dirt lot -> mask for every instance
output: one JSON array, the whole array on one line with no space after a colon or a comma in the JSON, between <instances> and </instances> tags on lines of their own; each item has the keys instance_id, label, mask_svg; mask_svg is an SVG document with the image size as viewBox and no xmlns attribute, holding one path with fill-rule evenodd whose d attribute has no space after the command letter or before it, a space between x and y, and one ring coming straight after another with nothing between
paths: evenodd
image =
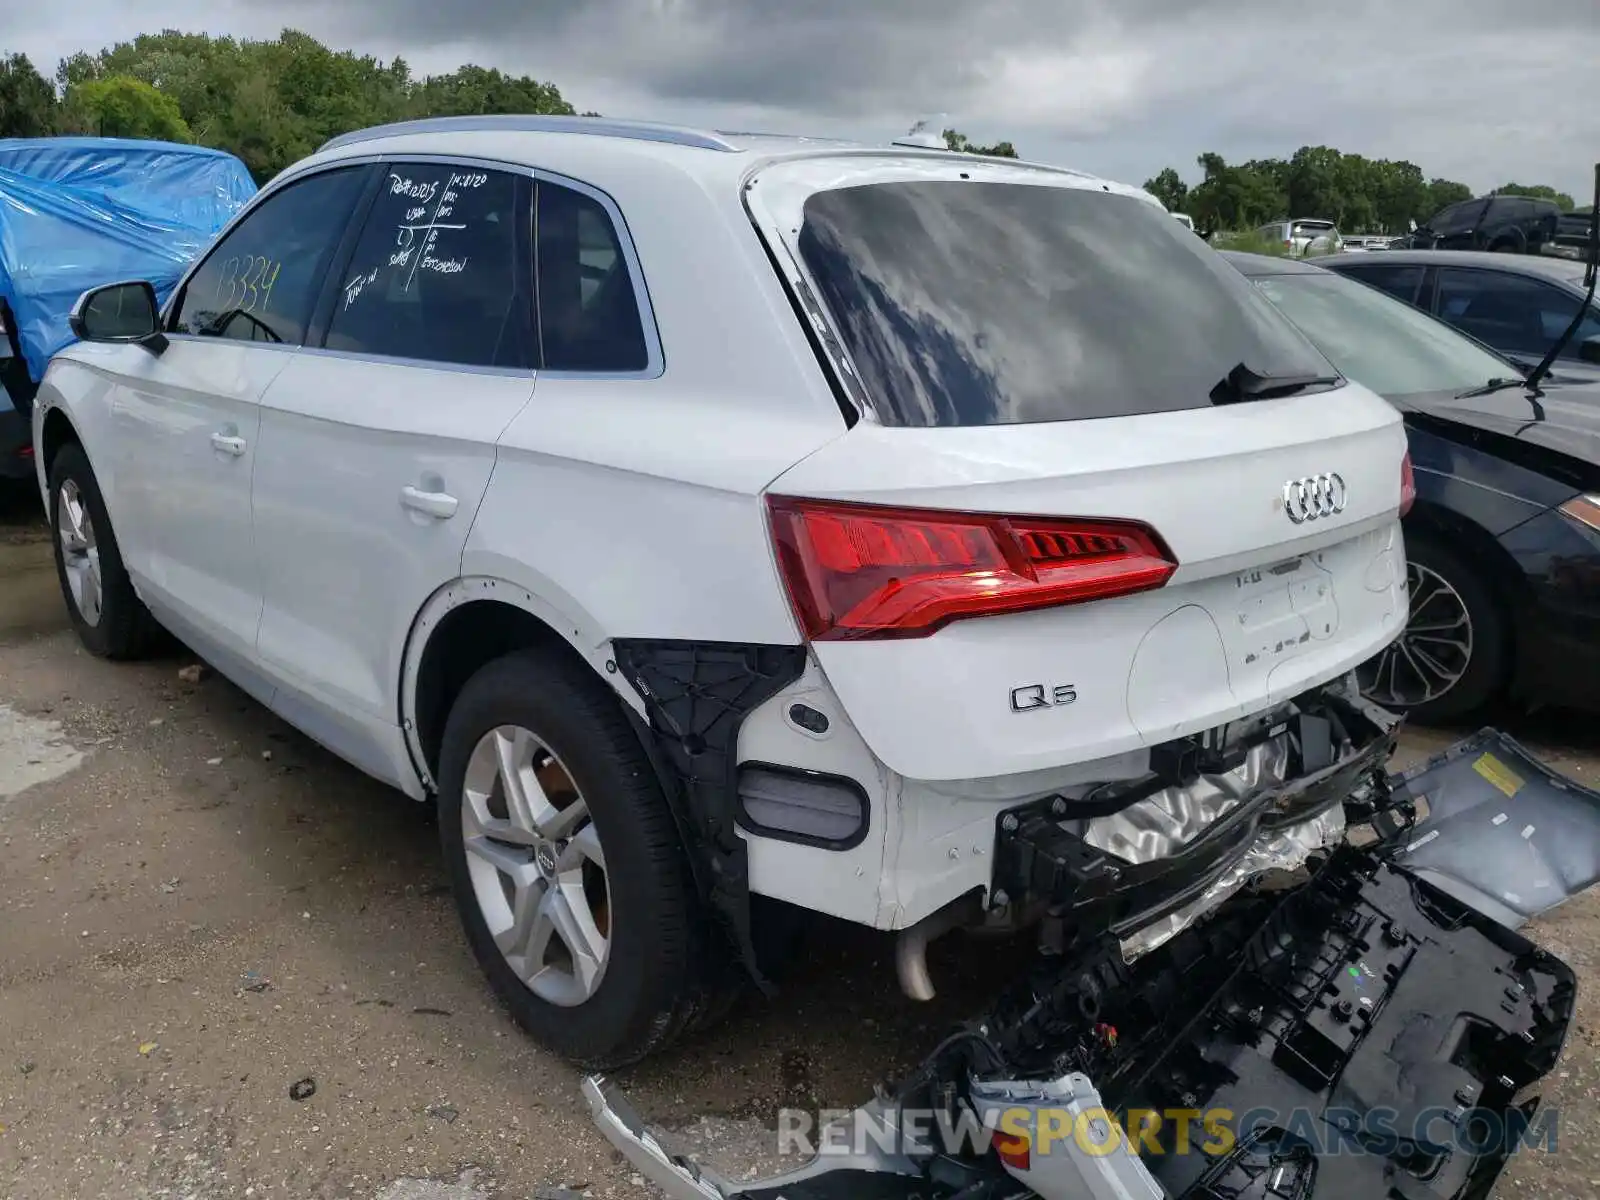
<instances>
[{"instance_id":1,"label":"dirt lot","mask_svg":"<svg viewBox=\"0 0 1600 1200\"><path fill-rule=\"evenodd\" d=\"M575 1073L528 1044L492 1001L459 935L426 813L322 753L219 678L182 682L183 656L111 667L81 654L65 622L48 549L30 506L14 503L0 519L0 1195L12 1200L171 1197L381 1197L385 1200L470 1200L532 1196L553 1185L603 1197L649 1194L593 1132L578 1100ZM882 943L845 928L820 940L804 971L772 1005L750 1007L720 1031L620 1080L643 1112L741 1175L775 1140L767 1130L779 1106L850 1106L867 1098L874 1080L912 1064L950 1020L975 1009L1008 950L954 942L936 948L940 1001L922 1008L900 999ZM1558 1153L1525 1153L1502 1190L1510 1196L1580 1198L1600 1191L1600 1062L1600 898L1590 894L1539 924L1534 934L1574 964L1585 986L1579 1020L1549 1097L1560 1106ZM1565 772L1600 785L1600 754L1588 720L1560 715L1506 722ZM1445 744L1444 734L1408 734L1409 755ZM315 1080L310 1098L291 1099L291 1084Z\"/></svg>"}]
</instances>

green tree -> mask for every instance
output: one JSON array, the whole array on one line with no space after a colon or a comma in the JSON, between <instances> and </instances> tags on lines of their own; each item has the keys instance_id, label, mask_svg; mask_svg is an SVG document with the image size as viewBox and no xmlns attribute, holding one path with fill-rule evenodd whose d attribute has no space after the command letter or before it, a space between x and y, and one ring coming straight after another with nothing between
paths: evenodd
<instances>
[{"instance_id":1,"label":"green tree","mask_svg":"<svg viewBox=\"0 0 1600 1200\"><path fill-rule=\"evenodd\" d=\"M25 54L12 54L0 58L0 137L40 137L54 133L57 121L57 98L54 88L34 67Z\"/></svg>"},{"instance_id":2,"label":"green tree","mask_svg":"<svg viewBox=\"0 0 1600 1200\"><path fill-rule=\"evenodd\" d=\"M1235 166L1229 166L1220 154L1209 152L1199 155L1196 161L1204 173L1204 179L1189 192L1189 211L1200 232L1207 234L1225 230L1248 230L1285 215L1287 198L1272 168L1258 162Z\"/></svg>"},{"instance_id":3,"label":"green tree","mask_svg":"<svg viewBox=\"0 0 1600 1200\"><path fill-rule=\"evenodd\" d=\"M468 64L449 74L426 78L412 95L411 106L419 115L436 116L488 113L522 113L564 115L576 115L576 111L553 84L544 83L525 76L513 77L499 71Z\"/></svg>"},{"instance_id":4,"label":"green tree","mask_svg":"<svg viewBox=\"0 0 1600 1200\"><path fill-rule=\"evenodd\" d=\"M76 53L61 62L56 78L64 91L117 75L139 80L174 100L196 141L235 153L262 182L333 137L351 130L411 117L482 112L574 112L554 85L469 65L449 74L417 80L403 58L385 62L347 50L334 50L303 32L287 29L271 40L239 40L167 30L115 44L94 54Z\"/></svg>"},{"instance_id":5,"label":"green tree","mask_svg":"<svg viewBox=\"0 0 1600 1200\"><path fill-rule=\"evenodd\" d=\"M65 122L74 131L110 137L145 138L179 142L192 142L192 135L175 100L143 81L129 76L111 75L77 84L69 89L64 101Z\"/></svg>"},{"instance_id":6,"label":"green tree","mask_svg":"<svg viewBox=\"0 0 1600 1200\"><path fill-rule=\"evenodd\" d=\"M1017 158L1018 154L1013 144L1007 140L988 146L972 143L965 134L953 129L945 129L942 135L948 148L952 151L992 157Z\"/></svg>"},{"instance_id":7,"label":"green tree","mask_svg":"<svg viewBox=\"0 0 1600 1200\"><path fill-rule=\"evenodd\" d=\"M1229 165L1220 155L1208 152L1197 159L1205 178L1183 197L1201 232L1243 232L1275 220L1310 218L1332 219L1344 232L1404 232L1411 221L1421 222L1446 204L1473 196L1467 185L1437 178L1427 183L1420 167L1408 161L1373 160L1326 146L1304 146L1287 159L1267 158ZM1169 167L1145 184L1171 207L1182 181Z\"/></svg>"},{"instance_id":8,"label":"green tree","mask_svg":"<svg viewBox=\"0 0 1600 1200\"><path fill-rule=\"evenodd\" d=\"M1168 167L1159 172L1156 176L1145 181L1144 188L1159 199L1169 211L1183 211L1189 192L1188 186L1181 178L1175 169Z\"/></svg>"},{"instance_id":9,"label":"green tree","mask_svg":"<svg viewBox=\"0 0 1600 1200\"><path fill-rule=\"evenodd\" d=\"M1468 185L1454 181L1434 177L1429 184L1425 214L1417 219L1419 224L1449 205L1472 199L1475 193Z\"/></svg>"},{"instance_id":10,"label":"green tree","mask_svg":"<svg viewBox=\"0 0 1600 1200\"><path fill-rule=\"evenodd\" d=\"M1495 189L1493 194L1519 196L1555 202L1564 211L1572 211L1575 207L1575 200L1571 195L1557 190L1547 185L1523 185L1515 183L1508 183Z\"/></svg>"}]
</instances>

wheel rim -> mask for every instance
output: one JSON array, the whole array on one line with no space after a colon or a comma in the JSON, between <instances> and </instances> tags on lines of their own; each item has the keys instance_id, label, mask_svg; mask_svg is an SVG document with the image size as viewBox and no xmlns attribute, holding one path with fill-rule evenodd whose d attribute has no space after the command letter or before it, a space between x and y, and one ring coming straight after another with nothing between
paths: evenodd
<instances>
[{"instance_id":1,"label":"wheel rim","mask_svg":"<svg viewBox=\"0 0 1600 1200\"><path fill-rule=\"evenodd\" d=\"M103 602L103 588L96 530L80 489L74 480L68 479L61 484L57 504L57 533L67 585L78 614L87 625L97 626L101 618Z\"/></svg>"},{"instance_id":2,"label":"wheel rim","mask_svg":"<svg viewBox=\"0 0 1600 1200\"><path fill-rule=\"evenodd\" d=\"M532 732L517 726L502 726L485 735L477 744L467 766L461 810L465 852L475 898L493 939L510 968L535 995L556 1006L575 1007L588 1001L599 988L608 963L611 937L610 887L602 847L585 799L560 759Z\"/></svg>"},{"instance_id":3,"label":"wheel rim","mask_svg":"<svg viewBox=\"0 0 1600 1200\"><path fill-rule=\"evenodd\" d=\"M1360 669L1362 692L1375 702L1390 707L1411 708L1440 699L1458 685L1471 663L1474 646L1474 630L1471 615L1461 595L1443 576L1425 566L1412 561L1407 572L1410 606L1407 626L1398 639Z\"/></svg>"}]
</instances>

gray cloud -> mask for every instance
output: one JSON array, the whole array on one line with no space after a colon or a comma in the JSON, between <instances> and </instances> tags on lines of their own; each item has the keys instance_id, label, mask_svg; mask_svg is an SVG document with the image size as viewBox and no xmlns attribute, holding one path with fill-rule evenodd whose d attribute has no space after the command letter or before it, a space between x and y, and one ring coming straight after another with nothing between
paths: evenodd
<instances>
[{"instance_id":1,"label":"gray cloud","mask_svg":"<svg viewBox=\"0 0 1600 1200\"><path fill-rule=\"evenodd\" d=\"M1273 0L624 0L337 0L168 0L149 18L107 0L77 0L69 17L42 6L7 16L0 40L48 63L83 44L86 29L107 40L161 25L267 37L286 24L385 57L402 54L419 70L445 70L470 60L552 80L579 106L621 115L878 137L899 133L920 115L939 112L977 138L1010 137L1028 154L1138 181L1169 163L1193 179L1197 153L1214 149L1230 159L1289 153L1300 144L1327 144L1375 156L1411 158L1427 171L1486 187L1514 178L1585 191L1600 148L1600 111L1588 104L1600 49L1600 8L1583 0L1413 0L1402 9L1376 0L1331 0L1290 7Z\"/></svg>"}]
</instances>

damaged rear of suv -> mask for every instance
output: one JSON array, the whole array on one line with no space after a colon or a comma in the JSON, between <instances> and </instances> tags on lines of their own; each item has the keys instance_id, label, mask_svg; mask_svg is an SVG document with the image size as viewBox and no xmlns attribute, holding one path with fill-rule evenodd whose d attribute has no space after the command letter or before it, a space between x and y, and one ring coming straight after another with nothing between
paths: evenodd
<instances>
[{"instance_id":1,"label":"damaged rear of suv","mask_svg":"<svg viewBox=\"0 0 1600 1200\"><path fill-rule=\"evenodd\" d=\"M1081 937L1001 989L992 1007L940 1043L916 1072L814 1138L815 1158L784 1177L733 1183L668 1150L603 1078L586 1079L584 1091L602 1132L669 1195L684 1200L1027 1200L1326 1200L1361 1197L1469 1200L1488 1196L1511 1155L1530 1139L1548 1145L1554 1128L1541 1125L1537 1084L1557 1063L1576 1008L1574 972L1516 931L1521 922L1590 887L1600 876L1600 795L1550 772L1506 736L1486 730L1404 775L1363 771L1343 807L1368 836L1306 855L1301 873L1255 876L1209 915L1139 956L1115 931Z\"/></svg>"},{"instance_id":2,"label":"damaged rear of suv","mask_svg":"<svg viewBox=\"0 0 1600 1200\"><path fill-rule=\"evenodd\" d=\"M1519 840L1548 901L1594 879L1595 802L1489 733L1410 778L1387 774L1398 721L1361 699L1350 670L1405 622L1404 553L1397 526L1415 490L1394 417L1217 278L1214 260L1137 196L1101 182L980 163L821 156L764 165L745 180L746 205L834 383L862 419L773 482L766 499L781 574L807 646L799 678L768 701L792 725L833 739L772 756L769 707L754 708L738 740L740 804L766 814L748 823L752 889L896 932L899 979L911 998L931 997L927 942L959 927L1037 930L1038 965L932 1052L922 1068L851 1116L827 1152L790 1176L736 1185L672 1153L600 1076L584 1083L594 1117L612 1142L671 1196L754 1200L1200 1197L1483 1196L1536 1108L1525 1092L1555 1064L1573 1011L1573 973L1514 932L1535 887L1496 866L1504 804L1552 806ZM842 856L804 881L780 869L767 837ZM1562 850L1562 834L1581 825L1588 850ZM805 834L809 822L836 821L835 841ZM772 761L801 773L786 792ZM827 797L859 788L859 808Z\"/></svg>"}]
</instances>

